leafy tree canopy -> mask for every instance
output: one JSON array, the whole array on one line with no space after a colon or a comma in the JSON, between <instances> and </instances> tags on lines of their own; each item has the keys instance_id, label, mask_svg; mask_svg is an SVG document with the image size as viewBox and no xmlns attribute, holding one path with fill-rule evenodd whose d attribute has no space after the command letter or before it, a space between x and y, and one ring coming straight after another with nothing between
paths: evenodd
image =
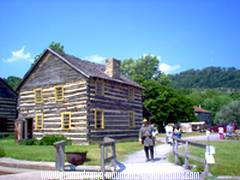
<instances>
[{"instance_id":1,"label":"leafy tree canopy","mask_svg":"<svg viewBox=\"0 0 240 180\"><path fill-rule=\"evenodd\" d=\"M126 59L122 62L121 67L122 73L126 75L133 80L141 84L146 80L159 80L161 75L161 71L159 69L159 61L157 57L153 55L146 55L136 59L131 59L133 58L127 59Z\"/></svg>"},{"instance_id":2,"label":"leafy tree canopy","mask_svg":"<svg viewBox=\"0 0 240 180\"><path fill-rule=\"evenodd\" d=\"M161 130L167 123L186 122L190 121L194 121L197 119L196 118L193 112L193 105L190 99L186 97L177 94L177 91L176 91L172 88L170 86L162 85L157 81L153 80L148 80L150 81L145 81L144 86L145 88L143 96L144 98L144 104L150 111L153 115L153 117L152 117L159 127Z\"/></svg>"},{"instance_id":3,"label":"leafy tree canopy","mask_svg":"<svg viewBox=\"0 0 240 180\"><path fill-rule=\"evenodd\" d=\"M51 43L48 47L54 50L55 51L60 52L64 52L64 47L61 43L57 42L53 42L55 41L51 42ZM35 56L33 65L41 56L42 56L43 52Z\"/></svg>"},{"instance_id":4,"label":"leafy tree canopy","mask_svg":"<svg viewBox=\"0 0 240 180\"><path fill-rule=\"evenodd\" d=\"M212 113L212 117L214 118L216 113L225 105L231 102L232 100L232 98L228 95L225 93L220 92L212 89L209 89L205 90L192 90L192 92L185 96L192 100L190 101L195 105L201 105L204 109L208 110Z\"/></svg>"},{"instance_id":5,"label":"leafy tree canopy","mask_svg":"<svg viewBox=\"0 0 240 180\"><path fill-rule=\"evenodd\" d=\"M16 90L17 87L21 81L21 78L14 76L10 76L8 77L5 79L4 79L9 86L14 90Z\"/></svg>"},{"instance_id":6,"label":"leafy tree canopy","mask_svg":"<svg viewBox=\"0 0 240 180\"><path fill-rule=\"evenodd\" d=\"M217 112L215 120L215 123L227 123L231 122L235 120L237 121L238 125L240 125L240 101L232 101L232 102L222 107L219 112Z\"/></svg>"},{"instance_id":7,"label":"leafy tree canopy","mask_svg":"<svg viewBox=\"0 0 240 180\"><path fill-rule=\"evenodd\" d=\"M179 95L177 91L170 86L170 82L167 75L163 74L159 69L159 61L156 56L150 55L146 55L148 56L143 56L137 59L132 59L132 58L124 60L122 63L121 69L123 73L133 80L138 82L144 87L143 96L144 100L144 104L150 111L153 115L153 119L160 129L163 129L164 125L170 122L174 123L180 121L195 121L195 116L193 112L193 105L190 99L181 95Z\"/></svg>"},{"instance_id":8,"label":"leafy tree canopy","mask_svg":"<svg viewBox=\"0 0 240 180\"><path fill-rule=\"evenodd\" d=\"M172 81L173 86L183 88L227 88L240 89L240 70L233 67L229 68L213 67L208 67L201 70L197 70L191 69L180 73L175 75L171 75L170 78Z\"/></svg>"}]
</instances>

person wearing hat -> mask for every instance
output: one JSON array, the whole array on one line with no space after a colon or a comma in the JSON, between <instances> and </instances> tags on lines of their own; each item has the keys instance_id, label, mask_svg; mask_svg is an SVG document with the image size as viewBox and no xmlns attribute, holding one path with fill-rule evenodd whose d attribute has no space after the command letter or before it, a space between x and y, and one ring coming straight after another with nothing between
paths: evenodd
<instances>
[{"instance_id":1,"label":"person wearing hat","mask_svg":"<svg viewBox=\"0 0 240 180\"><path fill-rule=\"evenodd\" d=\"M154 130L152 126L151 126L149 121L146 119L143 120L143 125L140 129L139 134L139 142L144 145L144 149L146 158L146 161L149 161L150 160L149 157L149 150L150 152L151 160L155 160L154 159L154 140L152 134Z\"/></svg>"}]
</instances>

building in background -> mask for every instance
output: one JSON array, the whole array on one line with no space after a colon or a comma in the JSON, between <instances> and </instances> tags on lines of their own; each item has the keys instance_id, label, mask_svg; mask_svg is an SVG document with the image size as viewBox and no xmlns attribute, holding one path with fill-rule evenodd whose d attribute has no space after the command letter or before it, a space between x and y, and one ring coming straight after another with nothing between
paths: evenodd
<instances>
[{"instance_id":1,"label":"building in background","mask_svg":"<svg viewBox=\"0 0 240 180\"><path fill-rule=\"evenodd\" d=\"M198 120L198 121L202 121L205 122L206 125L211 125L212 121L211 120L211 112L209 112L209 111L202 108L200 107L202 106L195 106L193 107L194 111L194 112Z\"/></svg>"},{"instance_id":2,"label":"building in background","mask_svg":"<svg viewBox=\"0 0 240 180\"><path fill-rule=\"evenodd\" d=\"M12 133L14 132L14 126L17 115L16 104L17 106L17 94L4 80L0 78L0 134L2 135Z\"/></svg>"}]
</instances>

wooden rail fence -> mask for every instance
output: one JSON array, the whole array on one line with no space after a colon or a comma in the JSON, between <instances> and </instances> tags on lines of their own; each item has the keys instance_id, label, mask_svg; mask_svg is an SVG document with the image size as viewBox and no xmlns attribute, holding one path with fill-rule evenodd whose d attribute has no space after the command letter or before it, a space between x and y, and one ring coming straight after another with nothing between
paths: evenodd
<instances>
[{"instance_id":1,"label":"wooden rail fence","mask_svg":"<svg viewBox=\"0 0 240 180\"><path fill-rule=\"evenodd\" d=\"M185 158L184 159L184 167L185 169L189 168L189 159L191 159L199 162L204 164L204 168L203 175L205 176L209 174L209 165L206 159L207 158L200 158L200 157L189 154L189 145L191 145L195 147L201 148L207 151L208 150L209 152L210 146L209 144L205 144L194 142L187 140L180 139L173 137L173 151L175 162L177 165L179 162L179 157ZM182 143L185 148L185 152L183 153L179 152L178 149L180 143ZM203 152L205 153L205 151ZM203 155L205 156L205 154Z\"/></svg>"}]
</instances>

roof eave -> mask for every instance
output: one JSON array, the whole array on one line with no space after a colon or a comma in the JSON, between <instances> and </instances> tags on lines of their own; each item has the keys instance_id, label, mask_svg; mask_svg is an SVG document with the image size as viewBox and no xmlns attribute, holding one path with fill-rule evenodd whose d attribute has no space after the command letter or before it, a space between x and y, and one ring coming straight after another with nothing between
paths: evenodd
<instances>
[{"instance_id":1,"label":"roof eave","mask_svg":"<svg viewBox=\"0 0 240 180\"><path fill-rule=\"evenodd\" d=\"M17 92L10 87L10 85L1 78L0 77L0 81L2 81L2 82L13 94L17 97L18 96Z\"/></svg>"},{"instance_id":2,"label":"roof eave","mask_svg":"<svg viewBox=\"0 0 240 180\"><path fill-rule=\"evenodd\" d=\"M84 72L82 71L78 68L72 64L67 60L65 59L67 58L65 58L53 50L49 48L46 50L48 50L62 60L67 64L77 71L85 76L85 77L90 78L90 76Z\"/></svg>"},{"instance_id":3,"label":"roof eave","mask_svg":"<svg viewBox=\"0 0 240 180\"><path fill-rule=\"evenodd\" d=\"M26 81L27 77L31 74L34 69L39 63L43 57L44 57L47 52L50 52L56 56L60 59L65 63L67 64L74 69L85 76L85 77L89 78L89 75L88 75L82 71L72 64L59 54L53 50L49 48L48 48L44 50L42 55L41 56L32 66L27 72L24 76L22 80L18 86L16 90L18 92L25 81Z\"/></svg>"},{"instance_id":4,"label":"roof eave","mask_svg":"<svg viewBox=\"0 0 240 180\"><path fill-rule=\"evenodd\" d=\"M102 77L94 76L90 76L93 78L97 78L106 80L111 81L112 81L124 84L135 87L142 89L146 89L145 88L139 85L135 85L130 83L125 82L115 79L111 78L113 79L110 79Z\"/></svg>"}]
</instances>

